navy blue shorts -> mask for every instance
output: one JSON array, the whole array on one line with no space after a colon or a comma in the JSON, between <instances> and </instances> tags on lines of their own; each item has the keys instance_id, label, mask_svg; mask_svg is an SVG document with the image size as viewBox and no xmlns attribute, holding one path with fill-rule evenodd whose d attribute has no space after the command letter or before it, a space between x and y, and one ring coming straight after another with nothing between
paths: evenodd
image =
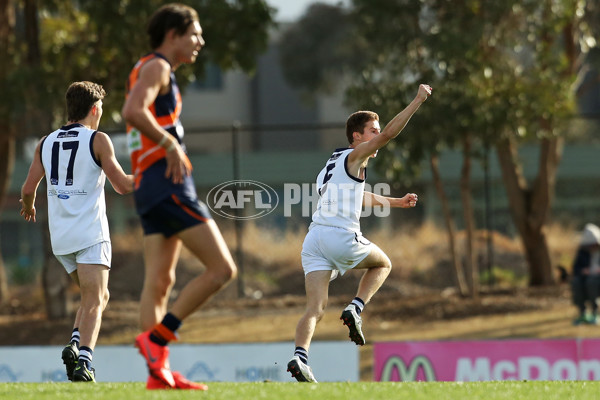
<instances>
[{"instance_id":1,"label":"navy blue shorts","mask_svg":"<svg viewBox=\"0 0 600 400\"><path fill-rule=\"evenodd\" d=\"M169 237L195 225L206 222L211 218L208 208L205 204L198 200L192 200L188 198L179 198L177 195L173 194L165 199L140 216L143 229L145 235L160 233L167 237Z\"/></svg>"}]
</instances>

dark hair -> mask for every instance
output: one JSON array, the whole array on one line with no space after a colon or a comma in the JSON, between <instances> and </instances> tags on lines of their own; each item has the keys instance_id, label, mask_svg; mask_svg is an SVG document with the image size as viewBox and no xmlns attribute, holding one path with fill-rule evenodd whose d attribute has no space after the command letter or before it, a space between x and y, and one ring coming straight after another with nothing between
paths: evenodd
<instances>
[{"instance_id":1,"label":"dark hair","mask_svg":"<svg viewBox=\"0 0 600 400\"><path fill-rule=\"evenodd\" d=\"M151 49L156 49L163 43L165 36L169 30L174 29L177 34L181 36L185 33L190 25L199 20L196 10L186 5L178 3L170 3L159 8L151 17L147 27L147 32L149 36Z\"/></svg>"},{"instance_id":2,"label":"dark hair","mask_svg":"<svg viewBox=\"0 0 600 400\"><path fill-rule=\"evenodd\" d=\"M367 122L372 121L378 121L379 117L377 113L370 111L357 111L350 115L346 123L346 135L348 140L351 145L354 139L353 134L354 132L358 132L362 133Z\"/></svg>"},{"instance_id":3,"label":"dark hair","mask_svg":"<svg viewBox=\"0 0 600 400\"><path fill-rule=\"evenodd\" d=\"M84 119L88 114L96 102L103 99L106 93L101 85L89 81L73 82L68 88L65 96L66 100L67 115L68 121L78 121Z\"/></svg>"}]
</instances>

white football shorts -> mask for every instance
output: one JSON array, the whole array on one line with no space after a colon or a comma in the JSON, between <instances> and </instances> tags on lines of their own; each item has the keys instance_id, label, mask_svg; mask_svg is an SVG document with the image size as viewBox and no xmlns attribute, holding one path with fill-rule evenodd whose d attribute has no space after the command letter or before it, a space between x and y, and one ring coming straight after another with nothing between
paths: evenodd
<instances>
[{"instance_id":1,"label":"white football shorts","mask_svg":"<svg viewBox=\"0 0 600 400\"><path fill-rule=\"evenodd\" d=\"M54 255L64 267L66 271L70 274L76 270L78 264L95 264L104 265L110 268L111 266L112 252L111 242L107 241L103 241L82 250L72 253L64 255Z\"/></svg>"},{"instance_id":2,"label":"white football shorts","mask_svg":"<svg viewBox=\"0 0 600 400\"><path fill-rule=\"evenodd\" d=\"M338 273L342 275L347 271L353 268L369 255L372 250L376 245L372 243L360 234L346 229L316 224L312 224L304 240L301 254L303 267L305 275L311 272L329 270L333 271L331 279L335 279Z\"/></svg>"}]
</instances>

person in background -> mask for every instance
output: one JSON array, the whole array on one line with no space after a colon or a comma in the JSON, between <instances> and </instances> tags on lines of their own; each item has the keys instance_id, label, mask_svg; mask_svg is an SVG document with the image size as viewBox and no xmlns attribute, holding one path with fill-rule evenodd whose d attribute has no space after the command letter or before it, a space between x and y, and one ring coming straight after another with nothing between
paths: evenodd
<instances>
[{"instance_id":1,"label":"person in background","mask_svg":"<svg viewBox=\"0 0 600 400\"><path fill-rule=\"evenodd\" d=\"M578 325L583 323L598 324L598 318L597 313L598 307L597 300L600 295L600 228L594 224L588 222L585 226L582 232L578 249L573 263L571 284L572 290L573 301L578 310L578 317L573 321L574 325ZM589 304L589 313L587 308Z\"/></svg>"},{"instance_id":2,"label":"person in background","mask_svg":"<svg viewBox=\"0 0 600 400\"><path fill-rule=\"evenodd\" d=\"M133 189L133 175L126 175L116 159L112 143L107 134L97 131L102 114L102 100L106 94L102 86L92 82L72 82L66 93L66 100L68 124L42 138L38 144L28 174L21 191L21 214L26 221L36 221L35 197L38 186L44 175L47 183L48 217L52 249L56 257L79 287L81 292L81 303L77 312L70 342L62 351L62 359L65 366L68 379L74 381L95 382L95 369L91 367L93 351L100 329L102 314L109 300L108 281L111 264L111 244L106 209L104 188L106 176L119 194L131 193Z\"/></svg>"}]
</instances>

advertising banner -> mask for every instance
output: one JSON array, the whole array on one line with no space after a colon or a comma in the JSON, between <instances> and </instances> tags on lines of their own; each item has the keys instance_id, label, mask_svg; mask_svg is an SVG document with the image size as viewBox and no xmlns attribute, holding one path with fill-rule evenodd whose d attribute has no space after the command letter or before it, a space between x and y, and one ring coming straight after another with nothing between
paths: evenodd
<instances>
[{"instance_id":1,"label":"advertising banner","mask_svg":"<svg viewBox=\"0 0 600 400\"><path fill-rule=\"evenodd\" d=\"M181 371L189 380L204 382L215 381L237 382L260 381L295 381L287 371L287 363L293 355L294 343L216 344L207 345L175 344L170 346L170 363L173 370ZM19 346L15 347L0 347L0 382L28 382L67 381L65 369L61 359L62 346ZM350 342L313 342L310 351L310 364L318 381L359 381L359 356L357 346ZM96 380L100 382L121 382L146 381L148 376L145 362L133 346L96 346L93 357L93 366L96 370Z\"/></svg>"},{"instance_id":2,"label":"advertising banner","mask_svg":"<svg viewBox=\"0 0 600 400\"><path fill-rule=\"evenodd\" d=\"M462 382L500 380L600 380L600 339L562 339L560 340L509 340L475 341L419 342L390 342L374 344L374 380L379 381L458 381Z\"/></svg>"}]
</instances>

